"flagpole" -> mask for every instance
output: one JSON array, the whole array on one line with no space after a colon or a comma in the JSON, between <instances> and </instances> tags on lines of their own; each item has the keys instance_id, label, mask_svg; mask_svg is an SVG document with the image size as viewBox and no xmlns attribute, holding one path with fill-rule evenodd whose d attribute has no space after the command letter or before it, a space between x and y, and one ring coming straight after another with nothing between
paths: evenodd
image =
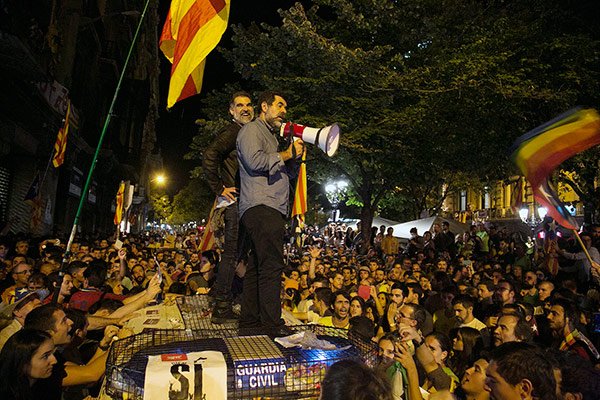
<instances>
[{"instance_id":1,"label":"flagpole","mask_svg":"<svg viewBox=\"0 0 600 400\"><path fill-rule=\"evenodd\" d=\"M76 233L81 213L83 207L96 165L99 153L112 116L114 107L126 72L129 61L130 60L150 2L150 0L146 0L143 11L141 15L133 38L119 78L111 104L94 154L83 190L81 196L71 232L64 255L62 262L62 268L67 262L68 258L70 255L70 249ZM60 290L60 285L57 286ZM54 297L57 297L56 292Z\"/></svg>"}]
</instances>

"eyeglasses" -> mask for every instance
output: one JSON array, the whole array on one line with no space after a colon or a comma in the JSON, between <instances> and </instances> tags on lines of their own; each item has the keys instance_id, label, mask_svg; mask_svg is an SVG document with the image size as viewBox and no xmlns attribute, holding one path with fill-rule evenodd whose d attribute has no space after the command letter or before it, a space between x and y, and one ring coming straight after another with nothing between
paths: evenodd
<instances>
[{"instance_id":1,"label":"eyeglasses","mask_svg":"<svg viewBox=\"0 0 600 400\"><path fill-rule=\"evenodd\" d=\"M26 269L28 270L18 271L20 272L15 272L13 273L19 275L22 274L32 274L32 270L31 269Z\"/></svg>"}]
</instances>

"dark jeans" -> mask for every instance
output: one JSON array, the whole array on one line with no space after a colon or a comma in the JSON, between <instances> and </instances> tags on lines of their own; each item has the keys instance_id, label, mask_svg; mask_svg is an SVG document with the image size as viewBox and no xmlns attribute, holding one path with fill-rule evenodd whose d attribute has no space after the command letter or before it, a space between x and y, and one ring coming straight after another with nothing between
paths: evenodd
<instances>
[{"instance_id":1,"label":"dark jeans","mask_svg":"<svg viewBox=\"0 0 600 400\"><path fill-rule=\"evenodd\" d=\"M284 325L281 315L281 274L284 268L283 256L284 216L278 211L268 206L260 205L247 210L242 217L241 224L250 242L250 252L248 265L244 281L242 299L242 307L239 327L244 328L279 328Z\"/></svg>"},{"instance_id":2,"label":"dark jeans","mask_svg":"<svg viewBox=\"0 0 600 400\"><path fill-rule=\"evenodd\" d=\"M238 228L239 224L238 217L238 207L237 202L225 208L224 217L224 240L223 253L219 264L217 276L214 286L215 296L215 300L223 302L231 302L231 290L238 258Z\"/></svg>"}]
</instances>

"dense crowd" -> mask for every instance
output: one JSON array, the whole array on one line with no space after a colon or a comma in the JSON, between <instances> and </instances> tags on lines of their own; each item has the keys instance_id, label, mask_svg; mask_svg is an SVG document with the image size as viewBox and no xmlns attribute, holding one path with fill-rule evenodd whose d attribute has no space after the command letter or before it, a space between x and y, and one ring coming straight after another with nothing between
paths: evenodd
<instances>
[{"instance_id":1,"label":"dense crowd","mask_svg":"<svg viewBox=\"0 0 600 400\"><path fill-rule=\"evenodd\" d=\"M388 227L373 228L369 235L341 224L331 224L320 230L309 226L301 235L288 235L284 252L286 264L281 287L281 304L286 324L314 323L343 329L377 343L380 358L371 368L347 363L330 370L323 384L323 398L376 398L413 399L427 398L426 394L473 399L540 399L571 398L596 399L600 391L598 341L599 336L600 274L600 227L593 226L580 235L594 262L590 263L572 235L559 236L551 229L535 243L490 226L474 225L468 232L450 232L448 223L441 223L421 235L414 228L411 239L401 242ZM167 295L209 295L219 269L219 250L199 251L200 238L197 233L150 232L113 241L105 238L80 238L71 246L64 274L59 274L65 248L57 239L35 241L22 237L8 237L0 242L0 281L2 330L0 334L0 395L2 399L57 398L79 398L96 393L112 340L132 334L122 327L133 312ZM231 290L235 299L241 294L246 261L240 260ZM361 397L361 384L371 392L382 395ZM346 379L355 380L358 388L350 384L332 387Z\"/></svg>"}]
</instances>

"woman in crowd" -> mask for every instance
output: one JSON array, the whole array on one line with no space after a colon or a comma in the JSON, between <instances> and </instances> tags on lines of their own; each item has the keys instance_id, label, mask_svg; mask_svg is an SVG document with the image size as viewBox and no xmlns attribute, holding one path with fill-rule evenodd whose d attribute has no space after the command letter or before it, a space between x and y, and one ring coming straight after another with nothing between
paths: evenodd
<instances>
[{"instance_id":1,"label":"woman in crowd","mask_svg":"<svg viewBox=\"0 0 600 400\"><path fill-rule=\"evenodd\" d=\"M0 399L5 400L16 400L43 399L34 395L34 386L37 381L51 376L53 368L57 361L54 355L55 347L51 338L47 333L35 330L24 329L11 336L0 353Z\"/></svg>"},{"instance_id":2,"label":"woman in crowd","mask_svg":"<svg viewBox=\"0 0 600 400\"><path fill-rule=\"evenodd\" d=\"M448 362L449 365L454 373L460 378L461 378L468 367L472 365L479 358L480 352L483 348L483 341L480 332L476 329L468 327L461 327L453 331L453 339L452 354Z\"/></svg>"},{"instance_id":3,"label":"woman in crowd","mask_svg":"<svg viewBox=\"0 0 600 400\"><path fill-rule=\"evenodd\" d=\"M458 385L459 380L455 373L446 365L451 349L451 341L446 335L438 333L432 333L425 338L424 342L417 350L417 357L421 363L426 373L426 378L422 388L430 393L442 390L448 390L452 393Z\"/></svg>"},{"instance_id":4,"label":"woman in crowd","mask_svg":"<svg viewBox=\"0 0 600 400\"><path fill-rule=\"evenodd\" d=\"M356 297L353 297L350 303L350 317L363 316L364 316L365 312L365 302L363 298L359 296L354 296Z\"/></svg>"}]
</instances>

